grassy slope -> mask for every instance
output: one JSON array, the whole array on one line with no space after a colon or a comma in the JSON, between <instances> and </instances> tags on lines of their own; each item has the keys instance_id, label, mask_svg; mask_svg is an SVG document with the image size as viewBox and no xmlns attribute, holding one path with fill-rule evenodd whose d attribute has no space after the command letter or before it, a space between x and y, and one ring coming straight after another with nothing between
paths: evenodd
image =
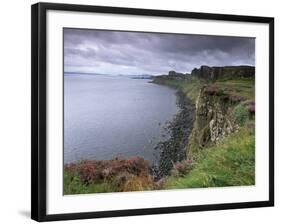
<instances>
[{"instance_id":1,"label":"grassy slope","mask_svg":"<svg viewBox=\"0 0 281 224\"><path fill-rule=\"evenodd\" d=\"M64 170L64 193L65 195L74 194L86 194L91 193L108 192L112 192L116 191L113 186L109 183L103 182L98 183L94 182L90 184L85 184L83 183L78 175L74 173Z\"/></svg>"},{"instance_id":2,"label":"grassy slope","mask_svg":"<svg viewBox=\"0 0 281 224\"><path fill-rule=\"evenodd\" d=\"M234 80L236 79L230 80L219 80L214 83L214 84L220 88L225 89L227 89L228 94L235 95L239 95L244 97L250 100L254 100L255 98L255 80L251 78L248 79L246 78L242 79L240 79Z\"/></svg>"},{"instance_id":3,"label":"grassy slope","mask_svg":"<svg viewBox=\"0 0 281 224\"><path fill-rule=\"evenodd\" d=\"M165 188L169 189L174 188L180 189L181 188L215 187L225 186L248 185L253 185L255 182L255 141L253 131L245 127L238 132L225 139L221 144L204 149L199 153L198 158L194 165L194 169L187 174L182 176L172 176L168 178Z\"/></svg>"}]
</instances>

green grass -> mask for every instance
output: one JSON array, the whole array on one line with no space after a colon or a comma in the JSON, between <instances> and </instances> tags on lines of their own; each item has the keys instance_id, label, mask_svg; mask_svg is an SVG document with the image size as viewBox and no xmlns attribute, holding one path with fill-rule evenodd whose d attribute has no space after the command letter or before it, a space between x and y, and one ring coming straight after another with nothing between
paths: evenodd
<instances>
[{"instance_id":1,"label":"green grass","mask_svg":"<svg viewBox=\"0 0 281 224\"><path fill-rule=\"evenodd\" d=\"M193 81L189 83L185 83L182 85L182 89L184 93L185 93L187 97L189 97L194 104L195 104L197 98L199 94L200 89L202 85L202 83L198 80L193 80Z\"/></svg>"},{"instance_id":2,"label":"green grass","mask_svg":"<svg viewBox=\"0 0 281 224\"><path fill-rule=\"evenodd\" d=\"M220 79L208 85L212 85L216 86L226 94L229 95L241 96L246 98L250 100L254 100L255 98L255 79L251 78L246 78L242 79ZM197 79L193 79L192 81L181 81L165 79L161 77L159 78L156 77L155 80L156 83L167 85L172 87L181 89L192 101L194 103L195 103L201 87L206 83Z\"/></svg>"},{"instance_id":3,"label":"green grass","mask_svg":"<svg viewBox=\"0 0 281 224\"><path fill-rule=\"evenodd\" d=\"M249 117L249 113L247 108L242 104L238 104L234 109L234 116L237 123L241 126L243 126L248 118Z\"/></svg>"},{"instance_id":4,"label":"green grass","mask_svg":"<svg viewBox=\"0 0 281 224\"><path fill-rule=\"evenodd\" d=\"M231 95L235 95L242 96L248 99L253 100L255 99L255 79L251 78L245 78L243 79L236 79L222 80L218 80L213 84L215 85L221 89L223 89L227 94Z\"/></svg>"},{"instance_id":5,"label":"green grass","mask_svg":"<svg viewBox=\"0 0 281 224\"><path fill-rule=\"evenodd\" d=\"M189 173L182 177L174 176L169 177L165 186L166 189L196 188L232 186L251 185L255 185L255 142L253 130L244 127L237 133L233 134L228 137L221 143L217 145L205 148L199 152L197 159L194 165L194 169Z\"/></svg>"},{"instance_id":6,"label":"green grass","mask_svg":"<svg viewBox=\"0 0 281 224\"><path fill-rule=\"evenodd\" d=\"M109 182L104 182L106 181L100 182L94 182L89 184L85 184L81 181L79 176L74 173L64 170L64 193L65 195L76 194L82 194L97 193L104 192L102 193L108 192L112 192L116 191L113 185Z\"/></svg>"}]
</instances>

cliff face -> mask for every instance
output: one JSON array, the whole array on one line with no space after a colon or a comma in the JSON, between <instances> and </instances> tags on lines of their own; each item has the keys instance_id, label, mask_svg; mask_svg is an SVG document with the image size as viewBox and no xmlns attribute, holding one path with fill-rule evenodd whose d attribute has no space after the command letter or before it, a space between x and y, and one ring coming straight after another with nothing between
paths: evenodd
<instances>
[{"instance_id":1,"label":"cliff face","mask_svg":"<svg viewBox=\"0 0 281 224\"><path fill-rule=\"evenodd\" d=\"M217 89L213 86L205 86L201 88L201 89L196 102L196 106L195 119L194 126L191 138L192 140L191 144L199 146L199 148L203 148L207 143L211 142L216 143L222 140L226 136L235 131L239 129L239 127L236 123L233 114L233 108L241 99L231 97ZM193 153L192 147L189 147L190 149L189 155Z\"/></svg>"},{"instance_id":2,"label":"cliff face","mask_svg":"<svg viewBox=\"0 0 281 224\"><path fill-rule=\"evenodd\" d=\"M195 158L197 154L197 151L204 148L210 144L215 144L221 142L225 137L234 132L237 132L242 125L240 121L242 121L254 116L255 108L255 67L247 66L234 66L216 67L202 66L198 69L194 68L191 74L181 74L171 71L169 74L154 78L155 83L167 84L182 89L185 93L186 97L194 96L192 99L195 104L193 129L189 137L188 144L186 148L188 158ZM237 112L237 106L240 111Z\"/></svg>"},{"instance_id":3,"label":"cliff face","mask_svg":"<svg viewBox=\"0 0 281 224\"><path fill-rule=\"evenodd\" d=\"M239 78L245 78L254 77L255 73L255 67L251 66L233 66L217 67L201 66L200 69L196 68L192 70L191 76L195 77L209 81L212 81L223 78L234 78L232 77Z\"/></svg>"}]
</instances>

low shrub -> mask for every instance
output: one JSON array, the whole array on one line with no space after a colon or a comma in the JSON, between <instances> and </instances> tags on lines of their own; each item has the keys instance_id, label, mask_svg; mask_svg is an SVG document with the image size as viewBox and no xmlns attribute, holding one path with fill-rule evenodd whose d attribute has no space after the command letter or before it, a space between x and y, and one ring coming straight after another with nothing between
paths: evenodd
<instances>
[{"instance_id":1,"label":"low shrub","mask_svg":"<svg viewBox=\"0 0 281 224\"><path fill-rule=\"evenodd\" d=\"M248 110L244 105L240 104L238 104L234 109L234 116L237 123L241 126L243 126L247 120L249 116L249 114Z\"/></svg>"},{"instance_id":2,"label":"low shrub","mask_svg":"<svg viewBox=\"0 0 281 224\"><path fill-rule=\"evenodd\" d=\"M95 181L107 179L117 175L123 172L127 172L134 175L139 175L142 173L149 173L149 162L145 160L141 157L133 157L128 159L117 158L112 160L83 160L78 163L73 163L65 165L65 170L76 173L80 176L81 180L85 183L89 183Z\"/></svg>"},{"instance_id":3,"label":"low shrub","mask_svg":"<svg viewBox=\"0 0 281 224\"><path fill-rule=\"evenodd\" d=\"M150 173L150 169L148 161L141 157L134 157L127 159L117 158L110 160L83 160L77 163L72 163L65 165L64 170L64 175L65 179L64 184L65 194L77 193L81 193L108 192L109 190L114 191L131 191L144 190L153 188L153 179Z\"/></svg>"}]
</instances>

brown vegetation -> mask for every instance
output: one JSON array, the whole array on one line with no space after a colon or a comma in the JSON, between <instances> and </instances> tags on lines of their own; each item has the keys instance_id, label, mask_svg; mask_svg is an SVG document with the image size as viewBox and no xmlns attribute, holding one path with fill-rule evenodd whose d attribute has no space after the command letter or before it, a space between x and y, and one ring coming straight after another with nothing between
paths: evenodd
<instances>
[{"instance_id":1,"label":"brown vegetation","mask_svg":"<svg viewBox=\"0 0 281 224\"><path fill-rule=\"evenodd\" d=\"M109 183L118 191L138 191L153 188L153 179L150 173L149 163L141 157L134 157L127 159L117 158L110 160L83 160L77 163L73 163L65 165L65 172L73 174L80 179L81 182L86 185L89 185L93 183L98 184L105 182Z\"/></svg>"}]
</instances>

